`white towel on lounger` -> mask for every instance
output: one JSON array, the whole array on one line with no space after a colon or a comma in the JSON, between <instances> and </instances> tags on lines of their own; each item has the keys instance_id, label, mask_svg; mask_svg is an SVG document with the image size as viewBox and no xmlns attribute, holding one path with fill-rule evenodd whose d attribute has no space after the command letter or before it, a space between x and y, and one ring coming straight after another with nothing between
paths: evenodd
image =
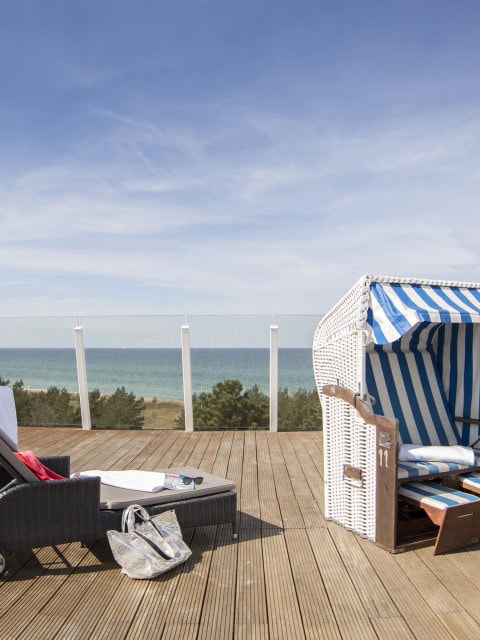
<instances>
[{"instance_id":1,"label":"white towel on lounger","mask_svg":"<svg viewBox=\"0 0 480 640\"><path fill-rule=\"evenodd\" d=\"M165 488L165 474L160 472L153 472L137 470L102 471L100 470L92 470L74 473L70 477L100 477L103 484L133 490L148 492L157 492Z\"/></svg>"},{"instance_id":2,"label":"white towel on lounger","mask_svg":"<svg viewBox=\"0 0 480 640\"><path fill-rule=\"evenodd\" d=\"M405 444L400 446L399 461L420 462L420 461L441 462L450 462L469 465L471 466L475 464L475 455L472 448L458 445L444 446L427 446L411 444Z\"/></svg>"}]
</instances>

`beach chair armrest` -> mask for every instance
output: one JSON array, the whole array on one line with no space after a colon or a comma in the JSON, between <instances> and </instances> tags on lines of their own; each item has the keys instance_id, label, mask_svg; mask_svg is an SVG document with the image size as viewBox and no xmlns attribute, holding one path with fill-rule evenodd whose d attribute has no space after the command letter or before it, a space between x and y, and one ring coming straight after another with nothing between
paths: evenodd
<instances>
[{"instance_id":1,"label":"beach chair armrest","mask_svg":"<svg viewBox=\"0 0 480 640\"><path fill-rule=\"evenodd\" d=\"M338 398L346 402L355 408L363 420L368 424L381 428L397 431L398 427L398 422L396 419L372 413L371 412L359 394L354 393L345 387L333 384L322 386L321 393L328 396Z\"/></svg>"}]
</instances>

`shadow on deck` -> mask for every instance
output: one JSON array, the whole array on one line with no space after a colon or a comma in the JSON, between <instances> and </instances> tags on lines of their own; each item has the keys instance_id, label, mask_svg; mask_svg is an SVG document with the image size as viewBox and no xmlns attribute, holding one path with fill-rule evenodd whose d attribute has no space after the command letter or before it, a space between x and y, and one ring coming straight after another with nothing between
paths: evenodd
<instances>
[{"instance_id":1,"label":"shadow on deck","mask_svg":"<svg viewBox=\"0 0 480 640\"><path fill-rule=\"evenodd\" d=\"M150 470L163 466L194 466L237 482L239 541L232 540L230 525L190 528L183 533L193 552L189 562L153 581L134 581L121 574L104 539L96 542L90 549L72 544L14 556L7 579L0 580L0 639L74 639L145 640L290 639L425 638L454 639L480 637L480 547L434 558L431 548L394 556L323 518L322 434L318 432L279 433L238 431L185 433L176 431L91 431L21 427L19 447L43 455L70 454L72 471L90 468L140 468Z\"/></svg>"}]
</instances>

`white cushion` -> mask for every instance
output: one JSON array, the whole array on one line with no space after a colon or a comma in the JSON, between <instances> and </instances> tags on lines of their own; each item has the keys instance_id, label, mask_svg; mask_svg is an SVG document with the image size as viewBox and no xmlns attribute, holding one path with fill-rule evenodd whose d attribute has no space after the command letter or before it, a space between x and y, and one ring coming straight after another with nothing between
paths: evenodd
<instances>
[{"instance_id":1,"label":"white cushion","mask_svg":"<svg viewBox=\"0 0 480 640\"><path fill-rule=\"evenodd\" d=\"M426 446L411 444L405 444L400 446L399 457L399 461L412 462L420 461L443 462L451 462L460 464L464 464L472 466L475 464L475 455L472 448L458 445L442 446Z\"/></svg>"}]
</instances>

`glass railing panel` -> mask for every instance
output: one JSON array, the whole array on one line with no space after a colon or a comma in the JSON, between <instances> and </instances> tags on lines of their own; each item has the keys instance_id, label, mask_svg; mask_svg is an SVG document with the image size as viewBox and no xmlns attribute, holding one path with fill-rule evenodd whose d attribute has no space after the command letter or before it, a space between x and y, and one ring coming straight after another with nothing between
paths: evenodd
<instances>
[{"instance_id":1,"label":"glass railing panel","mask_svg":"<svg viewBox=\"0 0 480 640\"><path fill-rule=\"evenodd\" d=\"M279 430L314 429L320 429L322 424L321 409L313 372L312 353L313 337L320 318L316 315L279 315L275 317L279 330L279 340L278 374L279 388L278 411L278 424Z\"/></svg>"},{"instance_id":2,"label":"glass railing panel","mask_svg":"<svg viewBox=\"0 0 480 640\"><path fill-rule=\"evenodd\" d=\"M84 330L85 352L92 424L97 428L113 427L132 428L181 428L179 421L183 408L182 355L180 345L180 329L185 317L171 316L80 317Z\"/></svg>"},{"instance_id":3,"label":"glass railing panel","mask_svg":"<svg viewBox=\"0 0 480 640\"><path fill-rule=\"evenodd\" d=\"M280 430L305 428L316 429L321 427L320 405L315 387L312 363L312 344L314 332L318 322L318 316L189 316L192 351L192 381L194 394L194 416L195 428L205 428L207 422L214 423L217 428L235 425L244 417L243 428L269 428L270 361L270 326L278 326L278 340L279 408L278 425ZM222 384L226 380L238 381L241 385L228 389ZM242 411L243 395L250 393L250 405ZM200 409L199 405L200 393L204 401ZM221 395L215 403L214 394Z\"/></svg>"},{"instance_id":4,"label":"glass railing panel","mask_svg":"<svg viewBox=\"0 0 480 640\"><path fill-rule=\"evenodd\" d=\"M73 331L77 319L70 317L44 317L40 318L0 318L0 381L13 387L19 424L50 426L60 425L77 426L81 424L77 391L78 392Z\"/></svg>"},{"instance_id":5,"label":"glass railing panel","mask_svg":"<svg viewBox=\"0 0 480 640\"><path fill-rule=\"evenodd\" d=\"M17 408L20 424L80 424L77 375L74 342L74 327L83 326L90 406L94 428L182 428L183 396L181 326L188 323L191 349L192 387L195 400L211 401L214 391L223 396L224 406L230 406L226 418L210 408L210 427L268 428L269 419L270 361L269 342L271 325L278 325L279 407L279 429L318 428L320 424L318 396L315 389L310 348L319 316L277 316L261 315L227 316L178 316L53 317L45 318L0 318L0 377L16 384ZM237 381L226 390L224 380ZM71 394L67 401L63 389Z\"/></svg>"},{"instance_id":6,"label":"glass railing panel","mask_svg":"<svg viewBox=\"0 0 480 640\"><path fill-rule=\"evenodd\" d=\"M216 428L268 428L269 420L269 327L271 323L271 315L220 316L187 316L190 328L194 429Z\"/></svg>"},{"instance_id":7,"label":"glass railing panel","mask_svg":"<svg viewBox=\"0 0 480 640\"><path fill-rule=\"evenodd\" d=\"M13 347L18 348L74 348L73 330L79 320L75 317L65 316L51 316L49 317L0 317L0 347L5 348Z\"/></svg>"},{"instance_id":8,"label":"glass railing panel","mask_svg":"<svg viewBox=\"0 0 480 640\"><path fill-rule=\"evenodd\" d=\"M80 324L84 327L85 355L93 428L115 427L176 428L183 406L180 329L184 316L117 316L113 317L90 317L0 318L0 376L14 387L19 424L81 426L76 359L74 344L74 328ZM70 395L70 403L65 396L64 388ZM137 410L140 404L145 405L142 411Z\"/></svg>"},{"instance_id":9,"label":"glass railing panel","mask_svg":"<svg viewBox=\"0 0 480 640\"><path fill-rule=\"evenodd\" d=\"M190 327L190 343L192 351L192 382L194 392L210 391L213 385L226 379L240 380L245 390L257 385L262 391L268 393L269 387L269 327L271 323L271 316L252 315L240 316L217 316L188 316L188 323Z\"/></svg>"}]
</instances>

